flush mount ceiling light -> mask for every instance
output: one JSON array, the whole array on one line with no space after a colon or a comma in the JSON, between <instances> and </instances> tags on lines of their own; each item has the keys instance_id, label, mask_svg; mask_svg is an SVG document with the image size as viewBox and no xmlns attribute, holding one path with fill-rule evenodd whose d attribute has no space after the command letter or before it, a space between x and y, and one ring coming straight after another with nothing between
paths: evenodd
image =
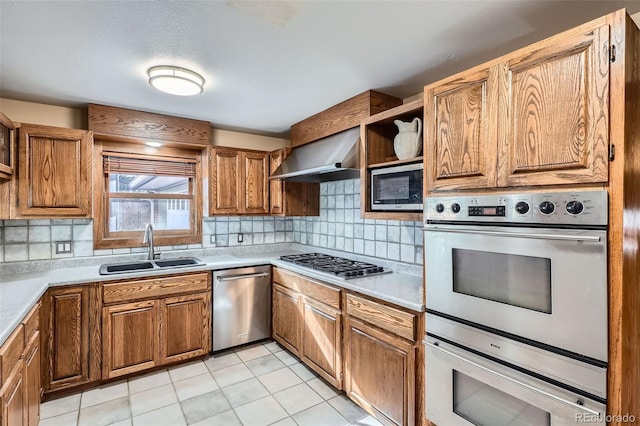
<instances>
[{"instance_id":1,"label":"flush mount ceiling light","mask_svg":"<svg viewBox=\"0 0 640 426\"><path fill-rule=\"evenodd\" d=\"M203 92L204 78L198 74L190 70L184 68L173 66L156 66L148 69L149 83L157 89L170 94L181 96L190 96L197 95Z\"/></svg>"}]
</instances>

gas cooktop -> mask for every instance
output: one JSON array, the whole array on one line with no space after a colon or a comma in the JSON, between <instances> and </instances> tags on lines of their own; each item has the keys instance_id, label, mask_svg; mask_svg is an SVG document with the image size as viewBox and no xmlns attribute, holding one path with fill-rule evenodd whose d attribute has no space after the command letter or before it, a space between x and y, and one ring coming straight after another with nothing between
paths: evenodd
<instances>
[{"instance_id":1,"label":"gas cooktop","mask_svg":"<svg viewBox=\"0 0 640 426\"><path fill-rule=\"evenodd\" d=\"M306 254L280 256L281 260L293 263L300 266L311 268L317 271L334 275L344 279L350 279L388 273L392 271L387 271L381 267L370 263L355 261L343 258L317 253L308 253Z\"/></svg>"}]
</instances>

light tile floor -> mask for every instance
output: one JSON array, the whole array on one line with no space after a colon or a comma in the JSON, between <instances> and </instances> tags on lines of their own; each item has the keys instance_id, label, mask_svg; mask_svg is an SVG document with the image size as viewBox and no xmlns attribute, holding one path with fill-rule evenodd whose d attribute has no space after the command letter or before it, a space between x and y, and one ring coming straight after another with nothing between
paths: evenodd
<instances>
[{"instance_id":1,"label":"light tile floor","mask_svg":"<svg viewBox=\"0 0 640 426\"><path fill-rule=\"evenodd\" d=\"M155 372L44 403L41 407L41 426L100 426L104 425L123 426L178 426L185 425L210 426L297 426L377 426L381 424L346 397L326 383L274 341L245 347L218 354L207 359Z\"/></svg>"}]
</instances>

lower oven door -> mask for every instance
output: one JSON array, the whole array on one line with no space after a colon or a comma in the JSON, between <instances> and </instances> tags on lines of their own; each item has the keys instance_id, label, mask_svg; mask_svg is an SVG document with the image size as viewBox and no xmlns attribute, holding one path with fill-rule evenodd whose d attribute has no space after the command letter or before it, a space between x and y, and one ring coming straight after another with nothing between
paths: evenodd
<instances>
[{"instance_id":1,"label":"lower oven door","mask_svg":"<svg viewBox=\"0 0 640 426\"><path fill-rule=\"evenodd\" d=\"M479 325L565 350L603 362L607 362L607 273L606 230L589 230L431 224L425 228L425 258L427 305L428 310L466 320Z\"/></svg>"},{"instance_id":2,"label":"lower oven door","mask_svg":"<svg viewBox=\"0 0 640 426\"><path fill-rule=\"evenodd\" d=\"M542 426L575 425L576 423L605 424L606 405L573 393L459 348L428 336L424 343L426 347L426 378L425 382L426 416L430 421L440 426L473 425L499 426L504 425L521 425Z\"/></svg>"}]
</instances>

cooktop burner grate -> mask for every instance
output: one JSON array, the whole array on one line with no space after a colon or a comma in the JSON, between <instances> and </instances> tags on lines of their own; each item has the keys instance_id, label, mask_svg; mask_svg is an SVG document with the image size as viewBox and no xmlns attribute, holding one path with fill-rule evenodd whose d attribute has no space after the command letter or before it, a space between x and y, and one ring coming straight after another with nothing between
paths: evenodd
<instances>
[{"instance_id":1,"label":"cooktop burner grate","mask_svg":"<svg viewBox=\"0 0 640 426\"><path fill-rule=\"evenodd\" d=\"M388 273L392 271L385 271L382 267L372 264L364 262L350 260L345 258L338 257L317 253L310 253L306 254L280 256L281 260L293 263L297 265L314 269L321 272L332 274L345 279L349 279L381 274Z\"/></svg>"}]
</instances>

